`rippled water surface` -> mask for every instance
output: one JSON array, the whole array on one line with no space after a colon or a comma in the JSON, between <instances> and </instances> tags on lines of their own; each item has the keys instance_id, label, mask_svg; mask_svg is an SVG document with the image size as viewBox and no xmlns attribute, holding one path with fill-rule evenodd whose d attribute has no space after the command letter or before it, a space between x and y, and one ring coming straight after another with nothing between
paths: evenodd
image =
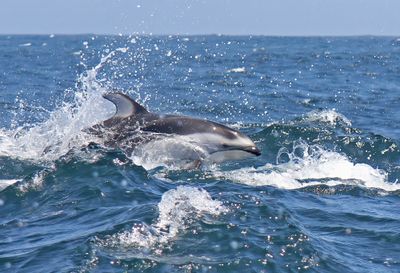
<instances>
[{"instance_id":1,"label":"rippled water surface","mask_svg":"<svg viewBox=\"0 0 400 273\"><path fill-rule=\"evenodd\" d=\"M400 147L400 38L390 37L304 38L227 36L139 36L0 36L0 272L400 272ZM161 149L151 146L129 155L120 150L105 148L83 130L112 116L115 108L101 96L111 90L123 91L154 112L180 114L216 121L240 130L249 136L263 152L260 157L191 169L182 167L177 154L165 153L176 142L167 139Z\"/></svg>"}]
</instances>

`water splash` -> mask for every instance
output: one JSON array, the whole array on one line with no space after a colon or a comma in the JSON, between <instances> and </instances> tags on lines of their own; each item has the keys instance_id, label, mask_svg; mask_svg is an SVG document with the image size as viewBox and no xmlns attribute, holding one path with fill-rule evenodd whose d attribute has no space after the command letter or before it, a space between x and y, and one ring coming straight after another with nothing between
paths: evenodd
<instances>
[{"instance_id":1,"label":"water splash","mask_svg":"<svg viewBox=\"0 0 400 273\"><path fill-rule=\"evenodd\" d=\"M93 68L87 70L78 77L77 84L78 89L73 94L73 98L72 102L66 102L66 99L57 109L50 113L49 118L43 122L36 124L25 124L12 130L0 129L0 156L4 156L37 162L48 162L56 160L74 148L84 146L91 142L97 140L92 136L81 131L111 116L114 110L111 104L102 98L102 94L110 90L96 78L99 72L110 60L114 56L119 52L125 53L129 48L118 48L102 58L100 63Z\"/></svg>"},{"instance_id":2,"label":"water splash","mask_svg":"<svg viewBox=\"0 0 400 273\"><path fill-rule=\"evenodd\" d=\"M168 137L164 136L160 138L143 144L137 147L131 157L134 164L142 166L147 170L150 170L162 166L169 170L190 169L195 168L197 164L207 156L207 152L200 146L189 138L184 136L180 136Z\"/></svg>"},{"instance_id":3,"label":"water splash","mask_svg":"<svg viewBox=\"0 0 400 273\"><path fill-rule=\"evenodd\" d=\"M218 216L223 213L229 212L227 208L223 206L222 202L212 199L209 193L203 189L185 186L178 186L176 189L170 190L163 194L161 201L158 205L159 215L155 223L151 225L140 224L134 225L131 230L122 232L111 236L105 239L99 241L100 245L107 247L118 248L122 247L129 248L142 248L149 249L154 248L159 255L161 250L177 237L181 233L185 232L193 222L205 215Z\"/></svg>"}]
</instances>

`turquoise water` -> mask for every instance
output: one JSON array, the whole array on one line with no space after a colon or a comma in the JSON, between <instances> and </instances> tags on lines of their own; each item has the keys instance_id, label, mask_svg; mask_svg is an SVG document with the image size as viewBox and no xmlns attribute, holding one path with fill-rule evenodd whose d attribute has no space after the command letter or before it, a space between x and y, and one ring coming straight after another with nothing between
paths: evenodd
<instances>
[{"instance_id":1,"label":"turquoise water","mask_svg":"<svg viewBox=\"0 0 400 273\"><path fill-rule=\"evenodd\" d=\"M400 272L400 183L400 137L400 39L395 37L353 37L333 38L218 36L57 36L0 36L0 272ZM262 151L261 157L185 170L177 158L161 149L149 149L129 155L105 147L81 131L113 115L114 107L100 95L111 90L122 90L154 112L180 114L216 121L240 130L251 137ZM165 142L167 148L177 143Z\"/></svg>"}]
</instances>

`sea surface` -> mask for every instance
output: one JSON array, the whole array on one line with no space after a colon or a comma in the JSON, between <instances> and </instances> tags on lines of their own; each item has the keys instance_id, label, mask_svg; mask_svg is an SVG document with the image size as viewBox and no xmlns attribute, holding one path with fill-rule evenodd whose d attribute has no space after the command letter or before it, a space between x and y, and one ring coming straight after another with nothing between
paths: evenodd
<instances>
[{"instance_id":1,"label":"sea surface","mask_svg":"<svg viewBox=\"0 0 400 273\"><path fill-rule=\"evenodd\" d=\"M15 36L0 36L0 272L311 272L400 272L400 37L281 37L239 36L117 36L75 35ZM177 154L168 148L182 144L169 139L162 148L148 148L129 155L120 150L106 148L82 131L112 116L115 110L111 103L102 98L102 94L115 90L125 92L153 112L178 114L211 120L236 128L249 136L263 152L259 157L216 165L206 164L196 169L183 168Z\"/></svg>"}]
</instances>

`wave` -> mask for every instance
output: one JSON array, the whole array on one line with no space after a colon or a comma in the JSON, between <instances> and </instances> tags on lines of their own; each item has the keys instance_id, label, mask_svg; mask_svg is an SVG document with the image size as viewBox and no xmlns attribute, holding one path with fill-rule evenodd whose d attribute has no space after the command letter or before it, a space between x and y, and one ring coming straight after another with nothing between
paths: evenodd
<instances>
[{"instance_id":1,"label":"wave","mask_svg":"<svg viewBox=\"0 0 400 273\"><path fill-rule=\"evenodd\" d=\"M263 186L267 185L285 189L298 189L312 186L321 185L333 186L340 185L355 185L360 187L381 189L387 191L395 191L400 190L400 185L388 182L388 173L383 170L374 168L368 164L362 163L353 163L346 155L324 149L318 145L310 145L301 140L294 143L291 151L282 147L277 156L277 164L267 164L258 168L253 167L243 168L235 170L225 171L215 170L213 176L252 186ZM281 164L281 160L286 161Z\"/></svg>"},{"instance_id":2,"label":"wave","mask_svg":"<svg viewBox=\"0 0 400 273\"><path fill-rule=\"evenodd\" d=\"M303 116L302 120L306 122L317 122L326 123L332 126L343 125L348 126L352 126L352 124L350 120L343 115L339 113L334 109L327 109L323 110L318 110L312 111L308 113Z\"/></svg>"},{"instance_id":3,"label":"wave","mask_svg":"<svg viewBox=\"0 0 400 273\"><path fill-rule=\"evenodd\" d=\"M400 186L388 182L388 172L364 163L354 163L350 160L351 152L362 153L358 148L363 147L366 152L372 155L372 148L367 151L367 141L353 135L338 136L330 129L338 127L352 128L352 122L334 109L312 111L295 120L284 123L275 123L271 125L258 124L254 127L262 130L254 135L259 145L281 147L289 140L304 138L311 143L317 141L318 145L309 145L304 142L294 142L292 151L282 148L278 153L278 159L287 158L287 162L268 163L260 167L247 167L229 171L215 171L214 176L253 186L272 185L287 189L295 189L324 184L329 186L341 184L350 184L368 188L375 188L391 191L399 190ZM72 102L65 102L51 113L48 119L43 122L34 124L24 124L12 130L0 129L0 157L7 157L52 165L56 161L74 149L78 150L92 142L101 143L95 136L87 134L83 130L111 116L114 111L113 105L102 98L102 94L108 92L110 87L103 84L104 79L96 79L99 73L108 62L119 52L126 53L129 48L117 48L101 58L101 60L94 68L86 70L78 79L77 85L79 89L74 92ZM183 169L196 167L195 161L203 158L207 155L198 145L184 139L163 138L148 142L138 147L130 157L133 164L143 166L147 171L161 166L169 170ZM396 143L384 140L385 145L379 145L381 156L394 156L390 153L399 153ZM5 182L0 182L0 190L24 178L7 176ZM346 154L329 150L324 146L328 142L332 145L339 145ZM254 126L236 123L233 127L253 130ZM231 69L231 72L243 72L243 68ZM354 130L347 130L343 133L354 133Z\"/></svg>"}]
</instances>

